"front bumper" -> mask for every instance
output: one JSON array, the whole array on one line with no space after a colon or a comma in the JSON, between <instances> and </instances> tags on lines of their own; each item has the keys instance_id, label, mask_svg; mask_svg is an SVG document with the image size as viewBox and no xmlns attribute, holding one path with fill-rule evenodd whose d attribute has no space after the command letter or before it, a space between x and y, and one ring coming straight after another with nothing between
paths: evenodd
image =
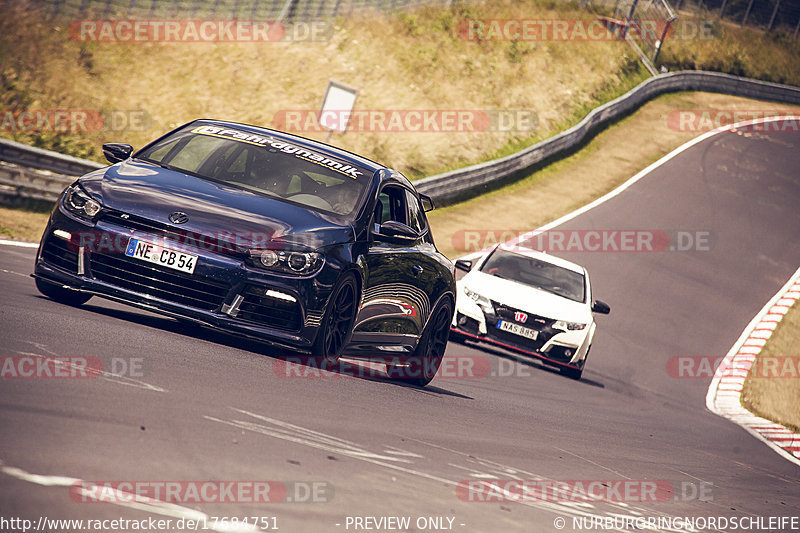
<instances>
[{"instance_id":1,"label":"front bumper","mask_svg":"<svg viewBox=\"0 0 800 533\"><path fill-rule=\"evenodd\" d=\"M126 256L124 251L131 236L157 240L164 235L144 231L134 217L127 219L102 219L91 226L67 215L56 206L47 227L37 254L34 276L75 290L122 302L170 316L196 321L215 328L280 345L305 353L310 352L333 284L320 282L326 278L325 268L312 277L285 276L250 267L241 256L182 245L180 249L199 257L193 274L188 274Z\"/></svg>"},{"instance_id":2,"label":"front bumper","mask_svg":"<svg viewBox=\"0 0 800 533\"><path fill-rule=\"evenodd\" d=\"M500 320L513 322L513 316L517 310L492 301L492 308L488 309L480 306L467 296L462 296L458 301L457 308L451 327L452 332L474 341L489 344L537 358L550 365L581 369L585 362L596 325L592 322L585 329L565 331L551 327L555 320L526 313L528 317L524 326L537 331L537 339L533 340L513 333L501 330L497 326Z\"/></svg>"}]
</instances>

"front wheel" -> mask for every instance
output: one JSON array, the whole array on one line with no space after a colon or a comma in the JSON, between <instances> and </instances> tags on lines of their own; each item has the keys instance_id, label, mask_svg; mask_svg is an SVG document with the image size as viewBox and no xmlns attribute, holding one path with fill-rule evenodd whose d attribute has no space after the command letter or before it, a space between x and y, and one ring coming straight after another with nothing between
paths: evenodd
<instances>
[{"instance_id":1,"label":"front wheel","mask_svg":"<svg viewBox=\"0 0 800 533\"><path fill-rule=\"evenodd\" d=\"M350 338L358 307L356 281L352 275L346 274L340 281L332 292L312 350L312 355L320 359L323 364L328 365L336 363Z\"/></svg>"},{"instance_id":2,"label":"front wheel","mask_svg":"<svg viewBox=\"0 0 800 533\"><path fill-rule=\"evenodd\" d=\"M87 302L93 295L84 293L74 290L66 289L56 284L37 278L35 280L36 286L40 293L60 303L73 306L78 306Z\"/></svg>"},{"instance_id":3,"label":"front wheel","mask_svg":"<svg viewBox=\"0 0 800 533\"><path fill-rule=\"evenodd\" d=\"M583 370L585 367L586 361L588 358L589 353L591 349L591 345L590 345L584 358L581 362L580 368L568 367L562 367L559 369L561 374L572 379L576 380L580 380L582 376Z\"/></svg>"},{"instance_id":4,"label":"front wheel","mask_svg":"<svg viewBox=\"0 0 800 533\"><path fill-rule=\"evenodd\" d=\"M405 362L405 366L386 364L387 375L394 379L422 387L430 383L435 376L441 364L445 351L450 331L450 323L452 319L452 305L448 299L444 299L435 309L413 355Z\"/></svg>"}]
</instances>

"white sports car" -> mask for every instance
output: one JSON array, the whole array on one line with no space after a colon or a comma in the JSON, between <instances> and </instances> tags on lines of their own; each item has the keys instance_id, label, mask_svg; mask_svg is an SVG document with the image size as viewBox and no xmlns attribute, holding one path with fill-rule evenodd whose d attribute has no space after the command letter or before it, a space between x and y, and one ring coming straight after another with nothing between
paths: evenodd
<instances>
[{"instance_id":1,"label":"white sports car","mask_svg":"<svg viewBox=\"0 0 800 533\"><path fill-rule=\"evenodd\" d=\"M575 379L580 379L593 339L596 327L592 313L609 314L610 306L598 300L592 300L589 276L584 267L546 253L516 246L511 247L500 244L488 251L455 261L456 267L468 272L457 284L457 300L456 311L451 328L451 336L456 340L466 339L488 343L542 359L545 363L558 367L562 373Z\"/></svg>"}]
</instances>

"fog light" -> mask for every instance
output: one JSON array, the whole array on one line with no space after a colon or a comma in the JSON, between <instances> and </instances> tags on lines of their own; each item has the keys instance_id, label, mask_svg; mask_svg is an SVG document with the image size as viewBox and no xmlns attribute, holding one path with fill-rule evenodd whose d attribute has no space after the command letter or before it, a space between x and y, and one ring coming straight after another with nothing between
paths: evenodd
<instances>
[{"instance_id":1,"label":"fog light","mask_svg":"<svg viewBox=\"0 0 800 533\"><path fill-rule=\"evenodd\" d=\"M278 299L295 303L297 301L296 298L291 295L270 289L265 291L265 296L266 296Z\"/></svg>"},{"instance_id":2,"label":"fog light","mask_svg":"<svg viewBox=\"0 0 800 533\"><path fill-rule=\"evenodd\" d=\"M68 241L72 240L71 239L71 233L68 232L60 229L57 229L53 231L54 235Z\"/></svg>"}]
</instances>

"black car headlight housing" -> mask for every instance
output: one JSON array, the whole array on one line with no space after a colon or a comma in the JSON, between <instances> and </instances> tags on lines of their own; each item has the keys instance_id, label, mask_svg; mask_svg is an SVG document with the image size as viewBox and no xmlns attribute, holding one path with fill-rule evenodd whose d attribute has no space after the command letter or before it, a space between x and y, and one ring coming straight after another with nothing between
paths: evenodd
<instances>
[{"instance_id":1,"label":"black car headlight housing","mask_svg":"<svg viewBox=\"0 0 800 533\"><path fill-rule=\"evenodd\" d=\"M319 271L322 267L324 263L324 257L321 253L314 251L283 249L260 249L249 251L248 260L249 264L256 267L288 274L303 275L310 275Z\"/></svg>"},{"instance_id":2,"label":"black car headlight housing","mask_svg":"<svg viewBox=\"0 0 800 533\"><path fill-rule=\"evenodd\" d=\"M91 197L86 191L81 188L79 184L74 184L66 190L62 198L62 205L69 213L83 220L92 220L102 209L100 202Z\"/></svg>"}]
</instances>

